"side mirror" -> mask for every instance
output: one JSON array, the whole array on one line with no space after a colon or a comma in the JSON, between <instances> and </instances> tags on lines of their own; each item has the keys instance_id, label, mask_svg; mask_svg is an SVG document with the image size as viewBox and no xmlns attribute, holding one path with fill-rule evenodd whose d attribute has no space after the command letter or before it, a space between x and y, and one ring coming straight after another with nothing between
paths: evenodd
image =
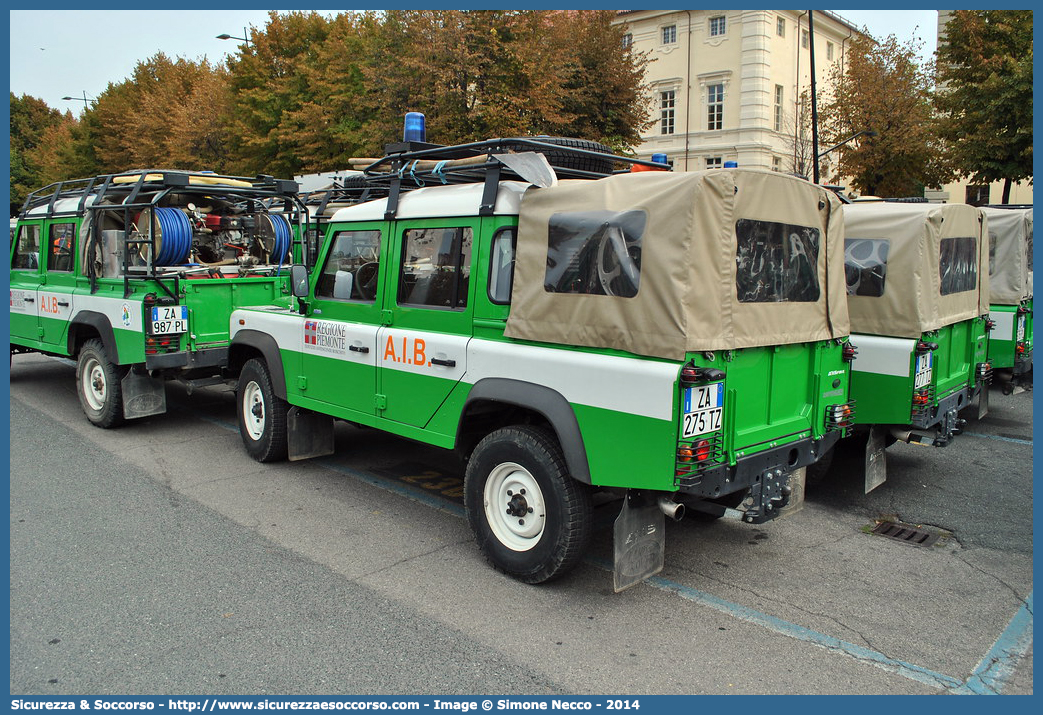
<instances>
[{"instance_id":1,"label":"side mirror","mask_svg":"<svg viewBox=\"0 0 1043 715\"><path fill-rule=\"evenodd\" d=\"M291 292L294 297L300 298L304 298L308 297L309 289L307 268L303 265L295 264L290 267L290 276Z\"/></svg>"}]
</instances>

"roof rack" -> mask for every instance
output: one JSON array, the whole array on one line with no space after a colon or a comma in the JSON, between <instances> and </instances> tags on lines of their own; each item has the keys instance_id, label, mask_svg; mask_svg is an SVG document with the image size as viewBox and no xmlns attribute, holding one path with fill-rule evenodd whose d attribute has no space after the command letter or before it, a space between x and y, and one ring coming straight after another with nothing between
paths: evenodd
<instances>
[{"instance_id":1,"label":"roof rack","mask_svg":"<svg viewBox=\"0 0 1043 715\"><path fill-rule=\"evenodd\" d=\"M299 187L296 181L277 179L267 175L259 175L251 178L202 172L164 169L137 169L118 173L99 175L94 177L56 182L30 193L23 204L19 214L20 218L50 218L56 216L83 215L90 197L96 203L109 198L112 204L136 204L140 195L149 195L149 203L155 202L155 193L167 193L174 190L191 193L220 193L231 196L241 196L245 199L288 198L296 194ZM41 214L29 214L45 206L46 210Z\"/></svg>"},{"instance_id":2,"label":"roof rack","mask_svg":"<svg viewBox=\"0 0 1043 715\"><path fill-rule=\"evenodd\" d=\"M422 142L401 142L385 145L385 157L377 159L351 159L352 165L362 167L364 183L373 193L386 192L373 198L388 197L385 219L395 218L401 192L431 185L458 184L484 182L485 188L479 210L479 215L489 215L493 212L499 180L524 178L495 157L522 152L541 152L559 178L580 179L598 179L627 171L635 165L662 170L672 170L668 165L615 154L610 148L596 142L576 139L547 137L516 137L492 139L450 146L435 145Z\"/></svg>"}]
</instances>

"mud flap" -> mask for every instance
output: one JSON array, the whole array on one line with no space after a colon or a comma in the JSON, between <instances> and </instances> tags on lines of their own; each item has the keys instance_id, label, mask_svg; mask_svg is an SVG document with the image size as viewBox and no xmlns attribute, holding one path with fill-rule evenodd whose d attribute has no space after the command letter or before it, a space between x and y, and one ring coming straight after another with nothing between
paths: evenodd
<instances>
[{"instance_id":1,"label":"mud flap","mask_svg":"<svg viewBox=\"0 0 1043 715\"><path fill-rule=\"evenodd\" d=\"M807 467L802 467L789 473L788 478L788 485L791 490L787 504L779 510L778 518L789 516L802 510L805 499L805 488Z\"/></svg>"},{"instance_id":2,"label":"mud flap","mask_svg":"<svg viewBox=\"0 0 1043 715\"><path fill-rule=\"evenodd\" d=\"M132 369L120 382L122 392L123 414L126 419L135 419L158 414L166 413L165 390L165 384L162 379L150 377L147 373L139 373Z\"/></svg>"},{"instance_id":3,"label":"mud flap","mask_svg":"<svg viewBox=\"0 0 1043 715\"><path fill-rule=\"evenodd\" d=\"M887 478L886 455L885 449L886 445L886 427L879 425L874 425L870 428L865 450L865 493L867 494L871 491L885 482Z\"/></svg>"},{"instance_id":4,"label":"mud flap","mask_svg":"<svg viewBox=\"0 0 1043 715\"><path fill-rule=\"evenodd\" d=\"M287 419L288 459L294 461L333 454L334 450L334 419L330 416L292 406L288 412Z\"/></svg>"},{"instance_id":5,"label":"mud flap","mask_svg":"<svg viewBox=\"0 0 1043 715\"><path fill-rule=\"evenodd\" d=\"M614 566L613 573L614 591L618 593L661 571L665 562L665 517L654 498L629 489L624 499L622 508L614 524Z\"/></svg>"},{"instance_id":6,"label":"mud flap","mask_svg":"<svg viewBox=\"0 0 1043 715\"><path fill-rule=\"evenodd\" d=\"M978 400L978 409L977 416L978 420L983 419L988 414L989 408L988 400L989 400L989 383L985 383L981 385Z\"/></svg>"}]
</instances>

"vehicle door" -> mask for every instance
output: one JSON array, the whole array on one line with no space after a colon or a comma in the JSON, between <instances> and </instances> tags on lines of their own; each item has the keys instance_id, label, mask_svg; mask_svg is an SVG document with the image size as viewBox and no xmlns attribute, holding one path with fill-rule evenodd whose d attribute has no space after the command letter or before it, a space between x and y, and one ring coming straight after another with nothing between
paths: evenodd
<instances>
[{"instance_id":1,"label":"vehicle door","mask_svg":"<svg viewBox=\"0 0 1043 715\"><path fill-rule=\"evenodd\" d=\"M422 428L426 426L466 372L466 349L472 332L473 286L471 281L472 247L480 228L480 218L402 220L394 224L394 279L388 282L386 302L394 308L378 336L378 390L383 408L381 415L390 420Z\"/></svg>"},{"instance_id":2,"label":"vehicle door","mask_svg":"<svg viewBox=\"0 0 1043 715\"><path fill-rule=\"evenodd\" d=\"M303 323L300 375L306 380L304 394L311 400L371 415L375 413L377 338L385 296L384 288L386 264L384 247L388 238L387 224L383 222L331 225L324 258L317 272L310 313Z\"/></svg>"},{"instance_id":3,"label":"vehicle door","mask_svg":"<svg viewBox=\"0 0 1043 715\"><path fill-rule=\"evenodd\" d=\"M74 291L76 287L76 244L78 223L72 218L47 221L44 225L46 229L43 272L37 296L40 340L47 346L64 346L74 306Z\"/></svg>"},{"instance_id":4,"label":"vehicle door","mask_svg":"<svg viewBox=\"0 0 1043 715\"><path fill-rule=\"evenodd\" d=\"M18 229L16 238L11 247L10 300L10 337L18 342L25 341L36 342L40 341L37 295L43 276L41 256L41 222L23 222Z\"/></svg>"}]
</instances>

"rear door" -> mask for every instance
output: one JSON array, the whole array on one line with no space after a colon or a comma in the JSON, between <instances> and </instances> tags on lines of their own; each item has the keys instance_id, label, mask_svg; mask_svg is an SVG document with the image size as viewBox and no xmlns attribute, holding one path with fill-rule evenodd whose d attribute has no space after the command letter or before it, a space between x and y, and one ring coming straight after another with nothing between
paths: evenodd
<instances>
[{"instance_id":1,"label":"rear door","mask_svg":"<svg viewBox=\"0 0 1043 715\"><path fill-rule=\"evenodd\" d=\"M43 276L43 270L41 258L41 222L23 222L18 229L17 236L11 247L10 300L10 336L16 342L36 343L40 340L38 310L38 292Z\"/></svg>"},{"instance_id":2,"label":"rear door","mask_svg":"<svg viewBox=\"0 0 1043 715\"><path fill-rule=\"evenodd\" d=\"M377 337L378 389L382 416L390 420L417 427L425 428L466 372L466 349L472 333L473 289L471 278L473 242L479 233L481 218L404 220L394 223L393 279L388 283L386 301L393 310Z\"/></svg>"}]
</instances>

